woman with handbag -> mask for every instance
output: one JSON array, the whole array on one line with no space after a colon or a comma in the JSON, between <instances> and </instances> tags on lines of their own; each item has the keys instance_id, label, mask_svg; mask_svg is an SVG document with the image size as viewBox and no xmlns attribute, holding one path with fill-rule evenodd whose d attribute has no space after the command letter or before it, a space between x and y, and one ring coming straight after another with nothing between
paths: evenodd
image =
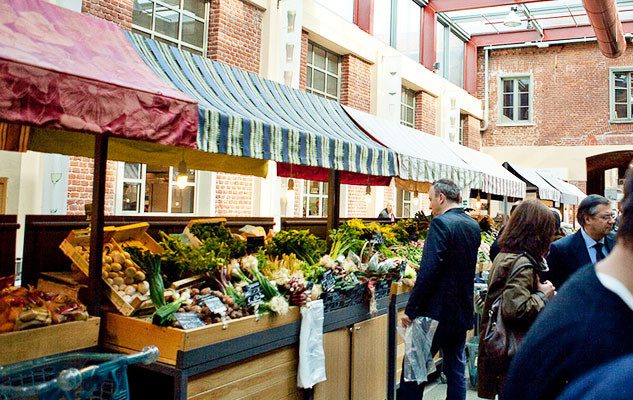
<instances>
[{"instance_id":1,"label":"woman with handbag","mask_svg":"<svg viewBox=\"0 0 633 400\"><path fill-rule=\"evenodd\" d=\"M556 227L554 216L550 210L538 200L528 200L521 203L512 215L499 240L501 251L494 261L480 327L480 337L478 359L478 395L483 398L494 399L501 391L505 382L509 364L523 337L536 317L556 291L550 281L540 282L539 273L548 270L544 258L550 246Z\"/></svg>"}]
</instances>

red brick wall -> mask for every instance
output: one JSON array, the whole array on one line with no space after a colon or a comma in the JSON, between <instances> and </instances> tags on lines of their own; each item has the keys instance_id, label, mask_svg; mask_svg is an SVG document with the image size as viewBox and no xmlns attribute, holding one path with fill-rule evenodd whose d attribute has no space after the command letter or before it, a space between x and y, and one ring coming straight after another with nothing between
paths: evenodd
<instances>
[{"instance_id":1,"label":"red brick wall","mask_svg":"<svg viewBox=\"0 0 633 400\"><path fill-rule=\"evenodd\" d=\"M347 213L348 217L353 218L359 218L374 217L376 216L370 215L369 208L365 200L366 186L356 185L347 185ZM372 190L376 190L373 187Z\"/></svg>"},{"instance_id":2,"label":"red brick wall","mask_svg":"<svg viewBox=\"0 0 633 400\"><path fill-rule=\"evenodd\" d=\"M609 124L609 68L619 66L633 66L633 49L627 49L624 55L616 59L608 59L602 56L595 43L551 46L545 49L531 48L491 51L489 60L490 104L490 125L483 138L485 146L522 145L556 145L563 146L609 144L630 144L633 140L633 128L631 124ZM498 103L497 80L501 73L524 73L533 75L533 118L535 125L526 127L507 127L497 126L499 112ZM483 54L480 50L478 66L478 95L483 100L484 76Z\"/></svg>"},{"instance_id":3,"label":"red brick wall","mask_svg":"<svg viewBox=\"0 0 633 400\"><path fill-rule=\"evenodd\" d=\"M418 91L415 97L415 113L414 128L430 134L436 135L437 100L434 96L422 91Z\"/></svg>"},{"instance_id":4,"label":"red brick wall","mask_svg":"<svg viewBox=\"0 0 633 400\"><path fill-rule=\"evenodd\" d=\"M302 31L301 40L301 45L300 68L300 77L299 86L301 90L305 90L307 81L307 64L308 42L308 34L306 31Z\"/></svg>"},{"instance_id":5,"label":"red brick wall","mask_svg":"<svg viewBox=\"0 0 633 400\"><path fill-rule=\"evenodd\" d=\"M82 12L88 14L113 22L128 30L131 30L133 10L133 0L82 0Z\"/></svg>"},{"instance_id":6,"label":"red brick wall","mask_svg":"<svg viewBox=\"0 0 633 400\"><path fill-rule=\"evenodd\" d=\"M371 64L366 62L351 54L342 56L341 75L340 102L344 105L348 105L362 111L370 112L371 108L371 87L369 83L371 82Z\"/></svg>"},{"instance_id":7,"label":"red brick wall","mask_svg":"<svg viewBox=\"0 0 633 400\"><path fill-rule=\"evenodd\" d=\"M480 150L481 144L480 121L474 117L470 115L463 115L460 117L465 119L464 123L463 134L463 145L471 148L476 150Z\"/></svg>"},{"instance_id":8,"label":"red brick wall","mask_svg":"<svg viewBox=\"0 0 633 400\"><path fill-rule=\"evenodd\" d=\"M93 160L89 158L79 157L70 157L69 163L68 184L67 214L85 214L84 203L92 203L92 188L94 171ZM116 181L116 162L112 161L108 161L107 165L106 176L105 209L105 214L114 214L115 185Z\"/></svg>"},{"instance_id":9,"label":"red brick wall","mask_svg":"<svg viewBox=\"0 0 633 400\"><path fill-rule=\"evenodd\" d=\"M223 216L253 216L253 205L254 177L234 174L217 173L216 178L216 197L215 201L216 211L216 215Z\"/></svg>"},{"instance_id":10,"label":"red brick wall","mask_svg":"<svg viewBox=\"0 0 633 400\"><path fill-rule=\"evenodd\" d=\"M260 67L260 58L263 11L240 0L211 0L209 24L208 52L207 56L211 59L220 61L258 74Z\"/></svg>"}]
</instances>

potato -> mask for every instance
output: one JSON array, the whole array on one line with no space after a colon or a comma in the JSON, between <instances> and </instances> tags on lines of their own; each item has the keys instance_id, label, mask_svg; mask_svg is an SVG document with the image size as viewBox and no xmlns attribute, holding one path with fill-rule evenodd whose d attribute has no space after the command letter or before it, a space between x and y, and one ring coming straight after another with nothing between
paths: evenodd
<instances>
[{"instance_id":1,"label":"potato","mask_svg":"<svg viewBox=\"0 0 633 400\"><path fill-rule=\"evenodd\" d=\"M112 266L108 263L104 263L102 267L103 271L110 272L112 272L111 267Z\"/></svg>"},{"instance_id":2,"label":"potato","mask_svg":"<svg viewBox=\"0 0 633 400\"><path fill-rule=\"evenodd\" d=\"M130 285L126 287L125 292L128 295L134 295L137 291L135 287Z\"/></svg>"},{"instance_id":3,"label":"potato","mask_svg":"<svg viewBox=\"0 0 633 400\"><path fill-rule=\"evenodd\" d=\"M107 279L109 274L107 271L103 270L102 273L102 277L103 279Z\"/></svg>"},{"instance_id":4,"label":"potato","mask_svg":"<svg viewBox=\"0 0 633 400\"><path fill-rule=\"evenodd\" d=\"M135 268L131 267L129 267L125 269L125 276L127 277L134 278L134 277L136 273L137 272Z\"/></svg>"},{"instance_id":5,"label":"potato","mask_svg":"<svg viewBox=\"0 0 633 400\"><path fill-rule=\"evenodd\" d=\"M108 284L113 285L113 279L111 278L107 278L106 281Z\"/></svg>"},{"instance_id":6,"label":"potato","mask_svg":"<svg viewBox=\"0 0 633 400\"><path fill-rule=\"evenodd\" d=\"M109 264L113 262L113 260L111 256L107 255L103 257L104 261L104 263L108 263Z\"/></svg>"},{"instance_id":7,"label":"potato","mask_svg":"<svg viewBox=\"0 0 633 400\"><path fill-rule=\"evenodd\" d=\"M130 277L125 277L124 279L124 283L127 285L132 285L134 282L134 278Z\"/></svg>"},{"instance_id":8,"label":"potato","mask_svg":"<svg viewBox=\"0 0 633 400\"><path fill-rule=\"evenodd\" d=\"M123 295L123 300L127 303L131 303L133 300L133 298L129 295Z\"/></svg>"},{"instance_id":9,"label":"potato","mask_svg":"<svg viewBox=\"0 0 633 400\"><path fill-rule=\"evenodd\" d=\"M120 285L124 284L124 279L121 277L115 277L113 280L114 284L116 285Z\"/></svg>"},{"instance_id":10,"label":"potato","mask_svg":"<svg viewBox=\"0 0 633 400\"><path fill-rule=\"evenodd\" d=\"M139 282L144 281L145 281L146 277L144 273L141 271L137 271L134 276L134 279Z\"/></svg>"},{"instance_id":11,"label":"potato","mask_svg":"<svg viewBox=\"0 0 633 400\"><path fill-rule=\"evenodd\" d=\"M131 257L129 253L125 251L122 252L124 253L122 253L125 259L129 259L127 260L131 259Z\"/></svg>"},{"instance_id":12,"label":"potato","mask_svg":"<svg viewBox=\"0 0 633 400\"><path fill-rule=\"evenodd\" d=\"M114 279L119 277L118 273L114 272L109 272L108 275L108 277Z\"/></svg>"},{"instance_id":13,"label":"potato","mask_svg":"<svg viewBox=\"0 0 633 400\"><path fill-rule=\"evenodd\" d=\"M137 290L142 294L147 294L149 291L149 284L147 281L143 281L137 285Z\"/></svg>"},{"instance_id":14,"label":"potato","mask_svg":"<svg viewBox=\"0 0 633 400\"><path fill-rule=\"evenodd\" d=\"M112 271L117 271L117 272L122 270L122 266L121 264L117 262L113 262L110 266Z\"/></svg>"},{"instance_id":15,"label":"potato","mask_svg":"<svg viewBox=\"0 0 633 400\"><path fill-rule=\"evenodd\" d=\"M122 254L117 251L116 252L112 252L111 254L113 261L113 262L118 263L119 265L123 265L121 264L125 263L125 258Z\"/></svg>"},{"instance_id":16,"label":"potato","mask_svg":"<svg viewBox=\"0 0 633 400\"><path fill-rule=\"evenodd\" d=\"M131 259L126 259L124 262L124 267L134 267L134 264Z\"/></svg>"}]
</instances>

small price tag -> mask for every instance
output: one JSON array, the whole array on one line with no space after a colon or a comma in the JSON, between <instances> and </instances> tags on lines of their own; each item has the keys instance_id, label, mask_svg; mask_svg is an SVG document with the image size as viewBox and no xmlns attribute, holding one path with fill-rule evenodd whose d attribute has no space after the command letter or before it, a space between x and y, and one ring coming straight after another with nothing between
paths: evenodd
<instances>
[{"instance_id":1,"label":"small price tag","mask_svg":"<svg viewBox=\"0 0 633 400\"><path fill-rule=\"evenodd\" d=\"M191 329L206 326L203 322L195 313L191 312L178 312L174 314L175 317L182 327L182 329L187 330Z\"/></svg>"},{"instance_id":2,"label":"small price tag","mask_svg":"<svg viewBox=\"0 0 633 400\"><path fill-rule=\"evenodd\" d=\"M406 262L404 261L402 261L399 266L399 275L400 279L402 279L405 273L406 267Z\"/></svg>"},{"instance_id":3,"label":"small price tag","mask_svg":"<svg viewBox=\"0 0 633 400\"><path fill-rule=\"evenodd\" d=\"M227 309L224 303L217 297L213 295L209 294L201 297L200 299L207 307L212 313L220 315L225 315Z\"/></svg>"},{"instance_id":4,"label":"small price tag","mask_svg":"<svg viewBox=\"0 0 633 400\"><path fill-rule=\"evenodd\" d=\"M332 270L328 269L323 273L322 278L322 288L324 292L329 292L333 290L336 283L336 281Z\"/></svg>"},{"instance_id":5,"label":"small price tag","mask_svg":"<svg viewBox=\"0 0 633 400\"><path fill-rule=\"evenodd\" d=\"M307 281L306 286L306 290L312 290L312 289L314 285L314 281L315 280L311 279Z\"/></svg>"},{"instance_id":6,"label":"small price tag","mask_svg":"<svg viewBox=\"0 0 633 400\"><path fill-rule=\"evenodd\" d=\"M375 245L379 245L384 243L384 239L381 233L379 232L373 232L370 241L371 244Z\"/></svg>"},{"instance_id":7,"label":"small price tag","mask_svg":"<svg viewBox=\"0 0 633 400\"><path fill-rule=\"evenodd\" d=\"M260 286L259 282L254 282L246 286L245 298L247 303L249 307L253 307L262 303L265 298Z\"/></svg>"}]
</instances>

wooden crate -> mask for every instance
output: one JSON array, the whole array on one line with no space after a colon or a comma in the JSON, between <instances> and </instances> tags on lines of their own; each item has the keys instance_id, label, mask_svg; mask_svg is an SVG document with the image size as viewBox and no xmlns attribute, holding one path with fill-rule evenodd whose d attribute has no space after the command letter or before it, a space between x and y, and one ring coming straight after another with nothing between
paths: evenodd
<instances>
[{"instance_id":1,"label":"wooden crate","mask_svg":"<svg viewBox=\"0 0 633 400\"><path fill-rule=\"evenodd\" d=\"M162 254L164 249L146 232L149 227L149 223L145 222L143 223L139 223L112 228L114 232L112 237L121 247L132 246L140 247L146 250L148 250L155 254Z\"/></svg>"},{"instance_id":2,"label":"wooden crate","mask_svg":"<svg viewBox=\"0 0 633 400\"><path fill-rule=\"evenodd\" d=\"M201 241L194 235L192 234L190 230L192 226L197 224L210 225L216 225L222 223L226 223L226 218L220 218L212 218L194 219L190 221L185 228L183 232L188 241L192 246L197 247L201 246Z\"/></svg>"},{"instance_id":3,"label":"wooden crate","mask_svg":"<svg viewBox=\"0 0 633 400\"><path fill-rule=\"evenodd\" d=\"M91 316L87 321L70 322L22 331L0 334L0 365L4 365L66 352L90 348L98 345L100 318Z\"/></svg>"},{"instance_id":4,"label":"wooden crate","mask_svg":"<svg viewBox=\"0 0 633 400\"><path fill-rule=\"evenodd\" d=\"M105 326L104 345L113 350L125 353L137 352L147 345L156 345L160 351L160 361L167 364L176 365L178 352L191 350L227 340L285 325L300 320L299 307L290 307L289 314L282 316L264 315L257 321L254 315L229 321L227 329L223 329L223 323L218 323L190 330L185 330L168 327L159 327L144 319L131 318L111 313L105 315Z\"/></svg>"},{"instance_id":5,"label":"wooden crate","mask_svg":"<svg viewBox=\"0 0 633 400\"><path fill-rule=\"evenodd\" d=\"M66 256L70 258L73 263L85 276L89 276L89 263L87 259L82 256L75 246L81 246L89 249L90 239L90 229L82 229L80 230L73 230L68 235L61 243L59 247ZM113 227L106 227L104 230L104 244L111 242L115 232Z\"/></svg>"}]
</instances>

